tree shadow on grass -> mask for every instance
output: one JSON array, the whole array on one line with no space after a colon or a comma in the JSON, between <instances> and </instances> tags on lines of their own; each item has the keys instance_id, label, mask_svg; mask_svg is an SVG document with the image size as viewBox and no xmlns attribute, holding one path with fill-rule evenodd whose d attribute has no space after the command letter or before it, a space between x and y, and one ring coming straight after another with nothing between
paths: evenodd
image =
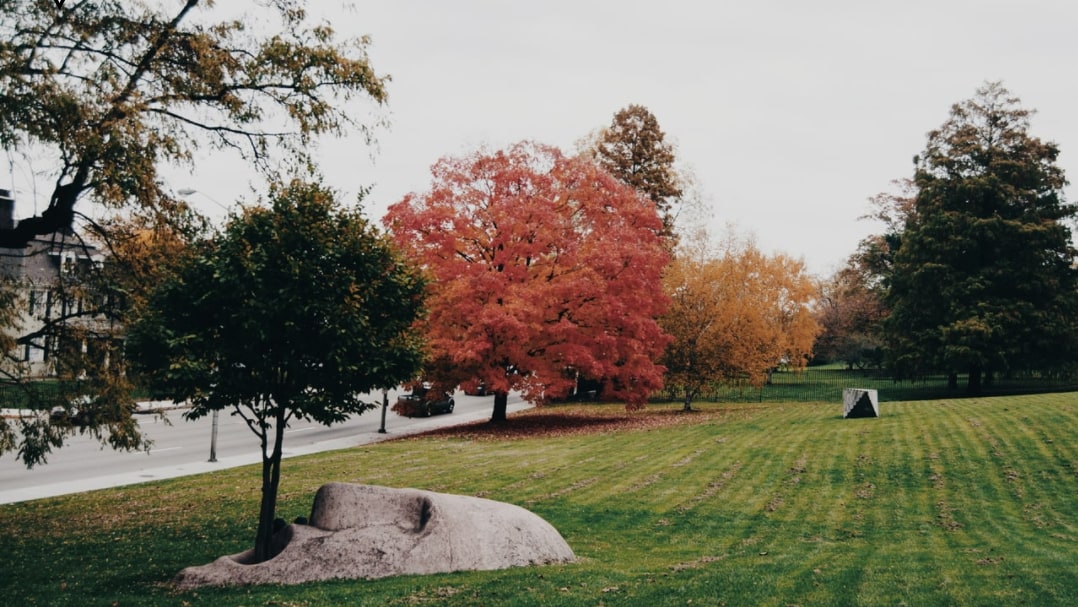
<instances>
[{"instance_id":1,"label":"tree shadow on grass","mask_svg":"<svg viewBox=\"0 0 1078 607\"><path fill-rule=\"evenodd\" d=\"M511 415L506 422L494 423L487 421L476 422L440 428L401 438L410 439L437 437L476 440L506 440L539 437L573 436L631 430L644 430L700 421L722 411L696 411L686 412L670 409L654 409L629 412L619 408L605 411L601 410L557 409L540 408Z\"/></svg>"}]
</instances>

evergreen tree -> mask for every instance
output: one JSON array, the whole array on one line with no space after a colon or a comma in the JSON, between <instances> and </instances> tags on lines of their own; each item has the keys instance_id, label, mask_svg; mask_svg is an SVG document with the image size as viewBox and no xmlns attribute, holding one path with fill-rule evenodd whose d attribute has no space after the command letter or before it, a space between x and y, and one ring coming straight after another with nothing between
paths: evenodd
<instances>
[{"instance_id":1,"label":"evergreen tree","mask_svg":"<svg viewBox=\"0 0 1078 607\"><path fill-rule=\"evenodd\" d=\"M1068 222L1078 211L1063 199L1064 173L1057 163L1058 147L1028 134L1030 113L999 83L987 83L971 99L952 106L950 118L937 130L930 132L925 152L915 159L915 199L894 258L888 301L891 312L884 326L896 371L909 378L933 370L968 374L968 391L979 393L983 380L995 374L1026 370L1043 371L1073 365L1078 343L1078 266Z\"/></svg>"}]
</instances>

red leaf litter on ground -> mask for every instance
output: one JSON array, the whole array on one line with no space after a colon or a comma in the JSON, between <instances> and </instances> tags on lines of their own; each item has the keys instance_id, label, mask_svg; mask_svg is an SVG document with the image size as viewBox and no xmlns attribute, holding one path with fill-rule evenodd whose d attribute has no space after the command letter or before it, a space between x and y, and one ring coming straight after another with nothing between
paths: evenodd
<instances>
[{"instance_id":1,"label":"red leaf litter on ground","mask_svg":"<svg viewBox=\"0 0 1078 607\"><path fill-rule=\"evenodd\" d=\"M651 408L629 411L618 405L599 406L542 407L528 410L509 416L507 422L494 424L484 421L446 427L409 436L403 439L432 437L463 438L473 440L496 440L583 435L628 430L645 430L687 423L696 423L718 417L730 412L725 410L717 410L684 412L679 409Z\"/></svg>"}]
</instances>

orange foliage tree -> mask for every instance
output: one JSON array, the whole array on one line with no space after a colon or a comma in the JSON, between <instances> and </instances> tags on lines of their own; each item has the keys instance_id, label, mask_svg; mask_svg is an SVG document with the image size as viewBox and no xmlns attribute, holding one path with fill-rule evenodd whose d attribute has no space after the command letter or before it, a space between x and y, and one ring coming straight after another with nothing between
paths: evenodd
<instances>
[{"instance_id":1,"label":"orange foliage tree","mask_svg":"<svg viewBox=\"0 0 1078 607\"><path fill-rule=\"evenodd\" d=\"M496 396L491 422L505 421L508 392L520 390L525 399L536 403L570 394L581 376L604 381L603 397L624 400L629 407L642 406L651 392L662 387L662 368L655 363L668 341L656 320L668 304L661 287L661 273L668 260L660 239L662 223L654 204L583 157L566 157L556 148L524 141L501 151L480 150L467 156L444 158L432 167L433 180L429 192L409 195L389 209L384 221L393 238L430 274L429 314L422 326L430 348L428 371L447 384L481 382Z\"/></svg>"},{"instance_id":2,"label":"orange foliage tree","mask_svg":"<svg viewBox=\"0 0 1078 607\"><path fill-rule=\"evenodd\" d=\"M667 368L666 384L682 396L685 411L691 410L691 403L707 386L715 384L745 383L756 386L763 385L776 367L783 363L799 368L807 364L818 329L810 308L816 289L802 262L783 255L767 256L751 245L730 248L715 256L699 243L695 248L683 247L664 275L664 289L671 299L670 307L661 320L662 328L674 338L661 360Z\"/></svg>"}]
</instances>

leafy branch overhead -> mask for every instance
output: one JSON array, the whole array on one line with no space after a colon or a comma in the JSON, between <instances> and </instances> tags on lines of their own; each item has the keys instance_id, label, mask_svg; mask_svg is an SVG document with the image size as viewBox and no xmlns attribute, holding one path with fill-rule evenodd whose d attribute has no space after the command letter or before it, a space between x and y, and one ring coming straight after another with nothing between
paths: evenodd
<instances>
[{"instance_id":1,"label":"leafy branch overhead","mask_svg":"<svg viewBox=\"0 0 1078 607\"><path fill-rule=\"evenodd\" d=\"M191 163L198 148L229 149L269 174L277 154L303 161L314 136L357 128L369 135L369 126L356 123L343 103L359 95L379 103L386 101L386 77L375 74L366 56L367 38L338 41L329 24L309 25L301 2L271 1L278 27L254 29L244 17L214 22L214 2L205 0L152 4L111 0L73 3L59 8L30 0L6 1L0 21L0 142L8 151L46 151L57 159L47 206L40 215L22 220L16 227L0 230L0 247L23 247L34 237L70 228L79 198L90 192L97 201L112 208L140 207L167 214L179 204L163 187L157 171L160 162ZM251 8L267 13L264 3L251 3ZM255 29L273 29L274 35L261 34Z\"/></svg>"},{"instance_id":2,"label":"leafy branch overhead","mask_svg":"<svg viewBox=\"0 0 1078 607\"><path fill-rule=\"evenodd\" d=\"M319 136L358 131L370 137L372 124L358 124L354 98L377 106L385 102L387 77L376 75L367 59L367 38L339 39L328 25L309 22L301 0L143 2L114 0L55 2L9 0L0 7L0 141L9 160L22 162L19 173L34 180L27 189L38 194L20 210L41 209L20 222L0 222L0 247L20 263L59 248L81 260L77 276L60 270L31 288L25 281L0 284L0 301L10 304L0 316L0 342L5 358L0 368L0 386L17 390L31 410L71 409L79 402L79 424L55 424L47 414L8 423L0 418L0 454L17 451L28 466L38 463L76 431L92 434L114 448L146 448L131 415L134 408L122 347L123 333L170 265L202 231L201 220L167 186L160 171L177 166L195 166L209 150L232 152L276 183L281 162L304 169L312 166L310 151ZM89 201L101 205L112 218L90 221L79 207ZM63 391L39 390L41 376L55 377ZM71 233L78 217L88 240Z\"/></svg>"}]
</instances>

